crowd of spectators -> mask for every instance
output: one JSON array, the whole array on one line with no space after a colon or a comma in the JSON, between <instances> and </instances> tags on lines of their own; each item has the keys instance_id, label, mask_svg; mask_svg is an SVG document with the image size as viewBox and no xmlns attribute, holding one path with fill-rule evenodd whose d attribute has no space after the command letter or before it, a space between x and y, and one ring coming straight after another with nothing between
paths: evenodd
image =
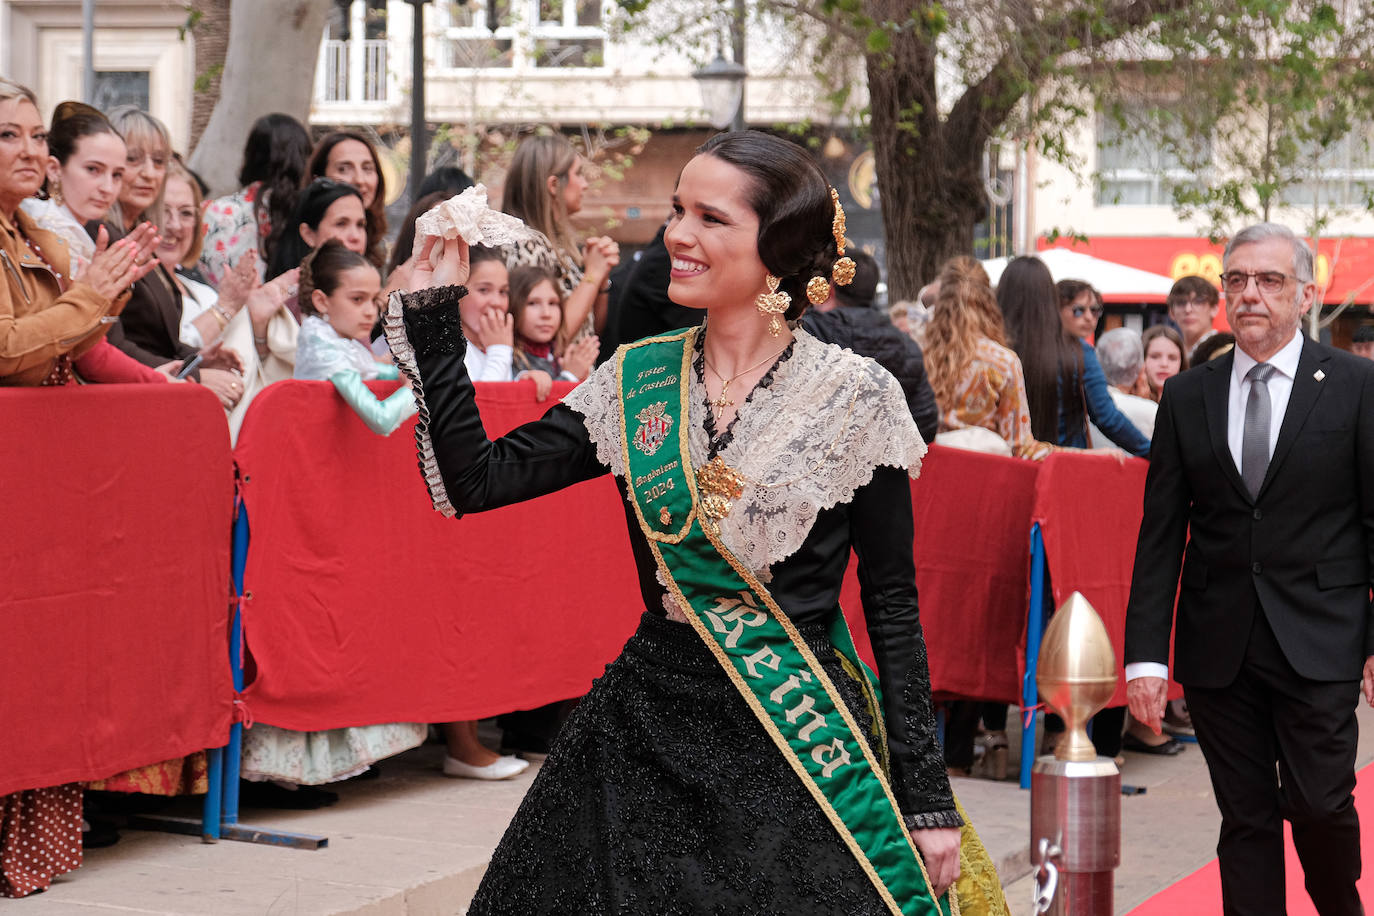
<instances>
[{"instance_id":1,"label":"crowd of spectators","mask_svg":"<svg viewBox=\"0 0 1374 916\"><path fill-rule=\"evenodd\" d=\"M0 288L0 385L68 385L104 382L202 384L219 398L234 436L253 397L268 385L291 378L328 381L370 430L388 436L417 410L407 387L381 400L364 382L396 377L378 321L387 291L406 288L414 263L415 220L474 183L451 166L430 173L388 247L385 179L378 150L365 134L337 130L312 142L308 128L285 114L266 115L253 125L244 148L238 191L211 201L157 118L128 106L105 113L77 102L60 103L45 126L33 93L0 77L0 256L7 276ZM980 261L953 257L913 303L882 304L880 266L871 255L854 250L855 277L799 319L806 332L877 360L899 380L922 436L942 445L1038 461L1062 449L1148 457L1156 404L1169 377L1228 351L1235 338L1214 328L1218 289L1201 276L1180 278L1168 298L1166 321L1141 331L1107 321L1100 293L1084 281L1054 278L1037 257L1012 258L994 288ZM543 234L509 250L476 247L461 313L470 376L481 381L533 381L537 400L546 400L555 381L579 382L619 344L701 320L667 297L670 265L662 234L625 262L611 237L581 237L572 223L588 188L584 158L558 133L540 132L519 143L505 178L500 207ZM427 724L387 723L306 734L260 725L246 732L243 771L258 802L296 807L329 804L336 796L318 786L359 775L381 759L424 741ZM24 896L80 862L62 850L81 845L82 789L68 785L0 797L0 896ZM958 701L947 706L947 763L954 772L1006 775L1006 707ZM508 778L529 764L481 744L474 722L441 723L445 774L480 779ZM194 755L102 781L101 789L172 794L204 790L204 759ZM1093 729L1100 752L1178 753L1178 741L1145 732L1121 710L1107 710ZM566 708L559 704L505 718L510 747L544 750ZM20 869L12 850L32 842L37 822L54 851ZM1355 350L1374 359L1374 328L1364 326L1353 337ZM1167 723L1180 735L1188 732L1186 710L1174 707ZM87 846L111 839L98 826L86 834Z\"/></svg>"}]
</instances>

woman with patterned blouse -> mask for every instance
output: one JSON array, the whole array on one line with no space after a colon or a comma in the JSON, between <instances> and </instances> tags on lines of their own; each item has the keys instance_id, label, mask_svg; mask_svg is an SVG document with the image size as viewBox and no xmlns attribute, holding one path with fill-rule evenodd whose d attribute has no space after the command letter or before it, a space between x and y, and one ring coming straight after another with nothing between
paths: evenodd
<instances>
[{"instance_id":1,"label":"woman with patterned blouse","mask_svg":"<svg viewBox=\"0 0 1374 916\"><path fill-rule=\"evenodd\" d=\"M940 289L926 333L925 358L927 371L941 411L940 432L936 443L993 451L1033 460L1042 460L1057 448L1033 437L1021 361L1007 345L1002 319L986 273L978 261L965 255L947 261L938 279ZM957 432L974 429L990 430L1006 444L1004 452L990 439ZM982 447L979 442L993 443Z\"/></svg>"},{"instance_id":2,"label":"woman with patterned blouse","mask_svg":"<svg viewBox=\"0 0 1374 916\"><path fill-rule=\"evenodd\" d=\"M290 216L300 195L311 145L308 131L294 118L280 113L264 115L254 123L246 142L239 178L242 188L233 194L210 201L204 210L204 241L200 257L200 268L207 281L217 289L234 265L249 252L257 252L257 276L262 280L277 244L288 227Z\"/></svg>"},{"instance_id":3,"label":"woman with patterned blouse","mask_svg":"<svg viewBox=\"0 0 1374 916\"><path fill-rule=\"evenodd\" d=\"M580 211L588 180L583 174L584 159L562 135L539 134L526 138L517 148L503 186L502 209L543 234L511 247L507 259L508 269L529 265L555 273L565 300L564 321L559 337L559 351L575 338L601 332L605 327L609 273L619 262L619 245L608 237L593 237L578 245L570 216Z\"/></svg>"}]
</instances>

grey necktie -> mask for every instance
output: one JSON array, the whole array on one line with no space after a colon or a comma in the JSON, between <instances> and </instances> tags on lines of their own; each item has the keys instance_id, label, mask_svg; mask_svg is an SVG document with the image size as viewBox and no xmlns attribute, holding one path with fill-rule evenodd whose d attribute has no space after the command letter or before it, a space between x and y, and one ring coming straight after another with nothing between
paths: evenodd
<instances>
[{"instance_id":1,"label":"grey necktie","mask_svg":"<svg viewBox=\"0 0 1374 916\"><path fill-rule=\"evenodd\" d=\"M1251 383L1246 403L1242 444L1241 476L1252 497L1256 497L1265 478L1269 461L1269 447L1271 412L1271 403L1266 381L1278 370L1268 363L1258 363L1247 372L1246 380Z\"/></svg>"}]
</instances>

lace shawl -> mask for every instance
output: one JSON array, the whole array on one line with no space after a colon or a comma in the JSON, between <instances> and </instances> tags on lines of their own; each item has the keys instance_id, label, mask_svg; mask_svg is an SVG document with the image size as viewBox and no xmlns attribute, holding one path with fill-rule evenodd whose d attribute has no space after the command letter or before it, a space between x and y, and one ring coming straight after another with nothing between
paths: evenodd
<instances>
[{"instance_id":1,"label":"lace shawl","mask_svg":"<svg viewBox=\"0 0 1374 916\"><path fill-rule=\"evenodd\" d=\"M879 465L903 468L916 478L926 447L909 412L900 384L875 361L816 339L798 328L793 355L778 365L771 387L756 389L749 403L740 405L733 440L719 452L721 459L747 478L743 493L721 525L722 540L748 568L768 582L770 568L801 547L820 511L850 501ZM617 476L624 477L615 361L607 361L563 400L565 404L582 415L600 461ZM706 462L709 444L704 422L708 408L705 388L689 372L688 448L694 467Z\"/></svg>"}]
</instances>

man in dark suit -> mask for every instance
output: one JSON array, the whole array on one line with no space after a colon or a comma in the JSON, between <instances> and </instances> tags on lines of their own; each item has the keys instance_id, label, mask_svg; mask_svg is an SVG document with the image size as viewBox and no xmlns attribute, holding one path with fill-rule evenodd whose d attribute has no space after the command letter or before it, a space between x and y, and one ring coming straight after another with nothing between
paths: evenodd
<instances>
[{"instance_id":1,"label":"man in dark suit","mask_svg":"<svg viewBox=\"0 0 1374 916\"><path fill-rule=\"evenodd\" d=\"M1237 337L1237 349L1168 381L1158 411L1126 625L1127 696L1134 716L1158 732L1164 708L1175 594L1178 608L1173 660L1209 769L1223 821L1218 846L1225 914L1284 914L1283 818L1289 820L1309 895L1321 916L1352 916L1363 913L1355 885L1361 869L1358 820L1353 802L1358 690L1374 706L1374 631L1370 590L1374 577L1374 363L1305 339L1298 326L1316 297L1311 250L1288 229L1268 222L1241 231L1227 246L1222 277L1228 319Z\"/></svg>"}]
</instances>

